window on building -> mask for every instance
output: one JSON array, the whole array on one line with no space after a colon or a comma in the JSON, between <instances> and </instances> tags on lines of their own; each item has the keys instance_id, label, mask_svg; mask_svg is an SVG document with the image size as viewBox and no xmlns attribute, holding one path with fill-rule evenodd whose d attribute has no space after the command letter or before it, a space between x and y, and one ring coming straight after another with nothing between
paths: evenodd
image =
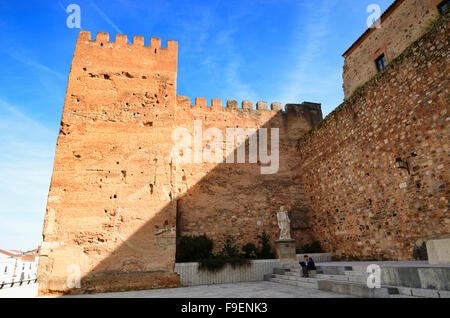
<instances>
[{"instance_id":1,"label":"window on building","mask_svg":"<svg viewBox=\"0 0 450 318\"><path fill-rule=\"evenodd\" d=\"M450 0L445 0L441 2L438 6L438 10L441 15L445 15L448 11L450 6Z\"/></svg>"},{"instance_id":2,"label":"window on building","mask_svg":"<svg viewBox=\"0 0 450 318\"><path fill-rule=\"evenodd\" d=\"M379 71L382 71L387 65L386 59L384 53L375 60L376 67L378 72Z\"/></svg>"}]
</instances>

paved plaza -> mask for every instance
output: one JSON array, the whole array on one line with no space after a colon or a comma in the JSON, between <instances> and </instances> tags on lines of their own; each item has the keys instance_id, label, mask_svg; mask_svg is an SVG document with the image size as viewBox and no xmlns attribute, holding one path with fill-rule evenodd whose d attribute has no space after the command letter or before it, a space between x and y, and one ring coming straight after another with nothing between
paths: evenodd
<instances>
[{"instance_id":1,"label":"paved plaza","mask_svg":"<svg viewBox=\"0 0 450 318\"><path fill-rule=\"evenodd\" d=\"M279 284L271 282L261 281L263 282L252 282L224 284L199 286L149 290L111 293L82 295L66 296L62 297L114 298L116 297L123 298L347 298L351 296L305 288L298 287Z\"/></svg>"},{"instance_id":2,"label":"paved plaza","mask_svg":"<svg viewBox=\"0 0 450 318\"><path fill-rule=\"evenodd\" d=\"M3 298L33 298L37 296L38 292L38 288L39 284L35 283L36 284L32 284L12 287L13 288L7 287L3 287L5 288L0 289L0 299Z\"/></svg>"}]
</instances>

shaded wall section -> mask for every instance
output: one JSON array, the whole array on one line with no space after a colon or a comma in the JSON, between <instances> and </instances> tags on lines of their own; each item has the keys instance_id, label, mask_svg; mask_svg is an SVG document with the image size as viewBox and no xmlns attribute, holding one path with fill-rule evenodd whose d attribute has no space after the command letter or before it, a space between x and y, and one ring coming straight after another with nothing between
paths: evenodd
<instances>
[{"instance_id":1,"label":"shaded wall section","mask_svg":"<svg viewBox=\"0 0 450 318\"><path fill-rule=\"evenodd\" d=\"M221 249L227 236L233 237L238 244L258 243L257 235L264 230L275 240L279 235L276 214L282 205L290 210L292 221L292 234L299 244L309 243L310 236L302 236L301 232L309 226L306 219L303 190L294 181L291 170L294 166L297 158L298 138L303 135L316 123L322 119L320 105L308 103L297 105L287 105L285 111L227 108L202 105L190 105L189 100L179 104L176 119L178 127L185 127L193 134L195 121L203 123L203 132L210 128L219 128L223 136L223 149L226 150L226 128L254 128L256 132L249 135L245 140L245 164L237 163L237 150L233 148L234 163L212 164L174 164L174 174L179 196L178 202L178 235L197 235L206 234L214 240L216 250ZM255 164L250 164L249 151L249 138L259 142L262 129L268 132L268 152L272 149L270 133L274 127L279 130L279 167L274 174L261 174L262 164L259 157ZM209 146L211 141L206 138L202 144L202 150ZM260 149L258 144L258 154Z\"/></svg>"},{"instance_id":2,"label":"shaded wall section","mask_svg":"<svg viewBox=\"0 0 450 318\"><path fill-rule=\"evenodd\" d=\"M414 246L420 246L424 240L450 237L449 198L449 80L449 68L450 62L448 20L448 15L439 20L425 35L406 50L381 73L371 80L352 97L341 105L317 127L299 141L300 153L296 170L296 180L303 185L310 214L312 231L328 252L332 251L339 257L402 259L412 259Z\"/></svg>"}]
</instances>

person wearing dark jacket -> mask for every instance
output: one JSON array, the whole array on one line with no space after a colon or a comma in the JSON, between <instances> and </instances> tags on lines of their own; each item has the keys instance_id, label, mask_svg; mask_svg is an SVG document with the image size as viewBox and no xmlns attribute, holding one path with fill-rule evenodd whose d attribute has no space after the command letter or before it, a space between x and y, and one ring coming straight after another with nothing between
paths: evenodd
<instances>
[{"instance_id":1,"label":"person wearing dark jacket","mask_svg":"<svg viewBox=\"0 0 450 318\"><path fill-rule=\"evenodd\" d=\"M308 277L308 272L312 270L316 270L316 267L314 262L312 258L308 257L308 255L305 255L304 258L305 261L304 262L300 262L301 267L302 265L303 277Z\"/></svg>"}]
</instances>

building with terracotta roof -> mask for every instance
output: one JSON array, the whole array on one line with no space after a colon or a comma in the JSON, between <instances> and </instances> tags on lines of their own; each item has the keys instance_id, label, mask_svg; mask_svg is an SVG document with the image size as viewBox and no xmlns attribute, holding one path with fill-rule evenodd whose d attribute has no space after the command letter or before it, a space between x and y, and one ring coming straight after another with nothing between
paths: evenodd
<instances>
[{"instance_id":1,"label":"building with terracotta roof","mask_svg":"<svg viewBox=\"0 0 450 318\"><path fill-rule=\"evenodd\" d=\"M448 11L450 0L396 0L390 6L373 25L364 32L350 47L343 55L345 59L343 74L343 86L345 99L349 98L355 90L385 68L390 62L401 54L406 48L420 37L430 25L434 21L442 14L444 14Z\"/></svg>"}]
</instances>

